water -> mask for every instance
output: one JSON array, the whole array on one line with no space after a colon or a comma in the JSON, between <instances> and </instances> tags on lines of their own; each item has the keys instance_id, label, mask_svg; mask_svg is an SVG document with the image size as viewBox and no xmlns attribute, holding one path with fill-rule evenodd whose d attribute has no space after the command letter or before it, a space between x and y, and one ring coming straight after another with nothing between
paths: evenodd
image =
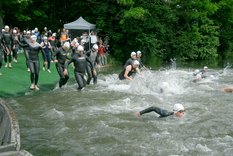
<instances>
[{"instance_id":1,"label":"water","mask_svg":"<svg viewBox=\"0 0 233 156\"><path fill-rule=\"evenodd\" d=\"M172 68L168 70L148 70L143 72L132 81L121 81L117 79L117 73L105 74L100 74L98 78L98 85L90 85L80 92L76 90L76 83L71 83L63 89L57 89L47 92L27 93L22 97L18 97L7 100L12 106L16 112L20 124L22 148L30 152L36 156L43 156L47 155L52 156L108 156L131 155L136 156L159 155L211 155L215 156L224 155L232 155L233 151L233 125L232 121L233 111L233 97L231 93L225 93L222 91L224 87L231 86L233 79L233 70L229 67L220 70L214 69L209 69L209 77L197 83L192 82L193 77L192 74L195 69L181 69ZM186 109L186 114L184 118L180 119L170 117L159 119L155 113L144 114L141 118L136 118L134 113L150 106L157 106L171 111L174 103L182 103Z\"/></svg>"}]
</instances>

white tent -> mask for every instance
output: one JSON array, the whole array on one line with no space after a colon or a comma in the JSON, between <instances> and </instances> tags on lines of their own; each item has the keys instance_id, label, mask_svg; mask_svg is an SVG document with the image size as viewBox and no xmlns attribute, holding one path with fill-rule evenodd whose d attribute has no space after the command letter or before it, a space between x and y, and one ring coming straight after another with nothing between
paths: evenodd
<instances>
[{"instance_id":1,"label":"white tent","mask_svg":"<svg viewBox=\"0 0 233 156\"><path fill-rule=\"evenodd\" d=\"M81 17L80 16L77 20L70 23L64 24L64 28L66 29L73 30L88 30L89 32L90 35L90 30L92 30L96 28L96 25L94 24L92 24L88 22ZM89 50L90 48L90 41L89 43Z\"/></svg>"},{"instance_id":2,"label":"white tent","mask_svg":"<svg viewBox=\"0 0 233 156\"><path fill-rule=\"evenodd\" d=\"M81 17L80 16L77 20L70 23L64 24L64 28L66 29L70 29L85 30L91 30L96 28L95 24L92 24L88 22Z\"/></svg>"}]
</instances>

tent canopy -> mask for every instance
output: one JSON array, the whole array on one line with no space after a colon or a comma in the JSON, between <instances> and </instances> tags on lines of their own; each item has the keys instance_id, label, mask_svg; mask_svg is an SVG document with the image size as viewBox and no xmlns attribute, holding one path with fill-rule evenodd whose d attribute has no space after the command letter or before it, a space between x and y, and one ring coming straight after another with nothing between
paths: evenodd
<instances>
[{"instance_id":1,"label":"tent canopy","mask_svg":"<svg viewBox=\"0 0 233 156\"><path fill-rule=\"evenodd\" d=\"M88 22L81 17L80 16L77 20L70 23L64 24L64 28L67 29L71 29L84 30L88 30L95 29L96 25L95 27L95 24L92 24Z\"/></svg>"}]
</instances>

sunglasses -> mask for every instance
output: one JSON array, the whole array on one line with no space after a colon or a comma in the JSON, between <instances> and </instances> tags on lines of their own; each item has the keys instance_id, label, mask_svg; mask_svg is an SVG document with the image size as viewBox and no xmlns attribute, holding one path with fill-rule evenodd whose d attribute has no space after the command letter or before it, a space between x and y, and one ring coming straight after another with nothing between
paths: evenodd
<instances>
[{"instance_id":1,"label":"sunglasses","mask_svg":"<svg viewBox=\"0 0 233 156\"><path fill-rule=\"evenodd\" d=\"M181 110L177 112L182 113L186 111L184 110Z\"/></svg>"}]
</instances>

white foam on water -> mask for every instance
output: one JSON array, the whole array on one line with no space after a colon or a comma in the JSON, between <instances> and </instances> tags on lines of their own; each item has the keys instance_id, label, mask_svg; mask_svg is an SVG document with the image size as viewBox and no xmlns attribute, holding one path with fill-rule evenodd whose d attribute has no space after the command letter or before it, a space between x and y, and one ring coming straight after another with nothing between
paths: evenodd
<instances>
[{"instance_id":1,"label":"white foam on water","mask_svg":"<svg viewBox=\"0 0 233 156\"><path fill-rule=\"evenodd\" d=\"M42 116L50 119L54 119L63 118L64 117L64 113L61 111L59 111L54 108L48 110L42 114L40 115Z\"/></svg>"}]
</instances>

